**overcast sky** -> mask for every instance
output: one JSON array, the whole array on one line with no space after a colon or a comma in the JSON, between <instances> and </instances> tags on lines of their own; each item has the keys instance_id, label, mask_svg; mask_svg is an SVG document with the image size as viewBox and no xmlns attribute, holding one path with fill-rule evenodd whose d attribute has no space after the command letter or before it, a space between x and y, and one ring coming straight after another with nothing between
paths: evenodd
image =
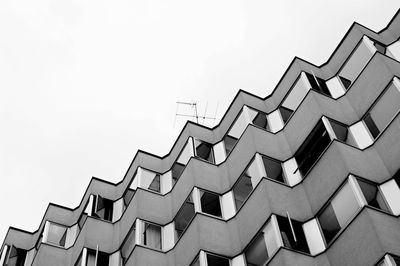
<instances>
[{"instance_id":1,"label":"overcast sky","mask_svg":"<svg viewBox=\"0 0 400 266\"><path fill-rule=\"evenodd\" d=\"M0 234L1 244L10 225L31 231L37 230L49 201L74 208L78 205L92 175L116 183L122 179L137 150L141 149L164 156L171 148L185 121L181 116L175 120L176 101L197 101L201 115L208 104L206 115L221 117L240 88L264 97L273 89L294 57L298 56L319 65L326 61L354 20L377 31L385 27L399 7L399 1L348 1L284 1L148 0L104 1L100 0L2 0L0 4L0 198L1 205ZM181 107L180 112L191 113L190 109Z\"/></svg>"}]
</instances>

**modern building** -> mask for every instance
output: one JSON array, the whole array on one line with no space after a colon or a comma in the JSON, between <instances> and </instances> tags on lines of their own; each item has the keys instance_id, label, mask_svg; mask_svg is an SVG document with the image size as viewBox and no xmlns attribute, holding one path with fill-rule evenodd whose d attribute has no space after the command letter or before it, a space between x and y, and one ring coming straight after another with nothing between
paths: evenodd
<instances>
[{"instance_id":1,"label":"modern building","mask_svg":"<svg viewBox=\"0 0 400 266\"><path fill-rule=\"evenodd\" d=\"M10 228L1 247L0 265L81 266L87 265L190 266L319 265L400 265L400 78L400 13L398 12L386 28L377 33L361 25L354 23L326 63L318 67L299 58L294 59L270 96L261 98L244 91L239 91L218 125L211 129L191 122L187 123L169 153L163 157L138 151L121 182L114 184L96 178L92 179L79 205L74 210L50 203L37 231L33 232Z\"/></svg>"}]
</instances>

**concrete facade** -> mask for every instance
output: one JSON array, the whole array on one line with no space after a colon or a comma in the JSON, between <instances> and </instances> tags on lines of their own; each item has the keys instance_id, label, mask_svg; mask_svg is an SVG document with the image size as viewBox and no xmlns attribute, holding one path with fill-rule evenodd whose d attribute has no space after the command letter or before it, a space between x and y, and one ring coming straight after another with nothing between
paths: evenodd
<instances>
[{"instance_id":1,"label":"concrete facade","mask_svg":"<svg viewBox=\"0 0 400 266\"><path fill-rule=\"evenodd\" d=\"M400 114L400 15L398 11L387 27L377 33L361 25L354 23L326 63L318 67L299 58L295 58L270 96L263 99L240 90L219 124L211 129L188 121L168 155L161 157L138 150L121 183L113 184L96 178L92 179L79 205L74 210L53 204L49 205L37 231L29 233L11 226L1 247L0 265L53 265L77 266L102 265L119 266L126 265L205 266L228 265L234 266L257 265L398 265L400 253Z\"/></svg>"}]
</instances>

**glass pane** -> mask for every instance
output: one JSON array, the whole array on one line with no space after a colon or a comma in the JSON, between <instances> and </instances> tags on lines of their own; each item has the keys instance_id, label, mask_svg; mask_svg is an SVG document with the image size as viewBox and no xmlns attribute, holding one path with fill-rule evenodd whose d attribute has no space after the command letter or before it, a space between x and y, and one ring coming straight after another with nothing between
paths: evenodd
<instances>
[{"instance_id":1,"label":"glass pane","mask_svg":"<svg viewBox=\"0 0 400 266\"><path fill-rule=\"evenodd\" d=\"M297 250L308 253L309 251L308 246L303 229L302 225L303 224L295 220L285 217L276 215L282 239L284 246Z\"/></svg>"},{"instance_id":2,"label":"glass pane","mask_svg":"<svg viewBox=\"0 0 400 266\"><path fill-rule=\"evenodd\" d=\"M262 232L258 234L245 251L245 256L247 264L248 265L255 266L259 266L263 265L268 261L269 257L268 251L267 250L266 243L264 238L264 234Z\"/></svg>"},{"instance_id":3,"label":"glass pane","mask_svg":"<svg viewBox=\"0 0 400 266\"><path fill-rule=\"evenodd\" d=\"M230 266L229 259L218 256L213 255L209 254L207 254L207 266Z\"/></svg>"},{"instance_id":4,"label":"glass pane","mask_svg":"<svg viewBox=\"0 0 400 266\"><path fill-rule=\"evenodd\" d=\"M238 139L235 138L228 135L226 135L224 139L224 142L226 151L226 155L228 155L231 151L236 143Z\"/></svg>"},{"instance_id":5,"label":"glass pane","mask_svg":"<svg viewBox=\"0 0 400 266\"><path fill-rule=\"evenodd\" d=\"M66 235L67 233L67 228L63 226L58 225L51 223L49 223L49 227L47 239L48 242L54 244L61 246L65 246Z\"/></svg>"},{"instance_id":6,"label":"glass pane","mask_svg":"<svg viewBox=\"0 0 400 266\"><path fill-rule=\"evenodd\" d=\"M212 193L200 190L201 205L201 209L203 213L205 213L216 216L221 217L221 208L220 206L219 195Z\"/></svg>"},{"instance_id":7,"label":"glass pane","mask_svg":"<svg viewBox=\"0 0 400 266\"><path fill-rule=\"evenodd\" d=\"M307 73L306 74L306 75L310 84L313 89L329 96L331 96L330 92L324 80L311 74Z\"/></svg>"},{"instance_id":8,"label":"glass pane","mask_svg":"<svg viewBox=\"0 0 400 266\"><path fill-rule=\"evenodd\" d=\"M253 124L258 126L262 128L268 129L268 123L266 114L259 111L255 117L252 122Z\"/></svg>"},{"instance_id":9,"label":"glass pane","mask_svg":"<svg viewBox=\"0 0 400 266\"><path fill-rule=\"evenodd\" d=\"M331 120L329 120L331 126L338 140L342 140L340 141L346 142L347 140L348 129L347 126L344 125L335 121Z\"/></svg>"},{"instance_id":10,"label":"glass pane","mask_svg":"<svg viewBox=\"0 0 400 266\"><path fill-rule=\"evenodd\" d=\"M196 155L201 158L212 163L214 163L214 158L213 154L212 145L206 142L201 141L196 139L195 142Z\"/></svg>"},{"instance_id":11,"label":"glass pane","mask_svg":"<svg viewBox=\"0 0 400 266\"><path fill-rule=\"evenodd\" d=\"M189 160L192 155L193 157L192 150L191 152L192 148L190 146L192 145L191 138L189 138L188 141L184 147L182 151L177 160L177 162L181 164L186 165Z\"/></svg>"},{"instance_id":12,"label":"glass pane","mask_svg":"<svg viewBox=\"0 0 400 266\"><path fill-rule=\"evenodd\" d=\"M233 192L235 200L236 210L238 210L243 204L247 197L251 192L253 189L252 183L251 181L251 177L244 173L239 179L237 183L235 185L233 189Z\"/></svg>"},{"instance_id":13,"label":"glass pane","mask_svg":"<svg viewBox=\"0 0 400 266\"><path fill-rule=\"evenodd\" d=\"M12 246L9 252L9 257L8 261L7 266L24 266L25 261L27 252L26 250L20 249L13 246Z\"/></svg>"},{"instance_id":14,"label":"glass pane","mask_svg":"<svg viewBox=\"0 0 400 266\"><path fill-rule=\"evenodd\" d=\"M175 184L181 175L185 167L186 166L179 163L175 163L172 168L172 173L173 185Z\"/></svg>"},{"instance_id":15,"label":"glass pane","mask_svg":"<svg viewBox=\"0 0 400 266\"><path fill-rule=\"evenodd\" d=\"M267 176L267 177L281 182L284 183L284 181L282 173L282 167L280 162L264 156L262 158L265 170L266 170Z\"/></svg>"},{"instance_id":16,"label":"glass pane","mask_svg":"<svg viewBox=\"0 0 400 266\"><path fill-rule=\"evenodd\" d=\"M99 250L97 258L97 266L109 266L109 255L107 253L101 252Z\"/></svg>"},{"instance_id":17,"label":"glass pane","mask_svg":"<svg viewBox=\"0 0 400 266\"><path fill-rule=\"evenodd\" d=\"M389 211L389 209L385 202L385 201L382 195L375 184L370 183L359 179L357 179L359 185L366 200L368 205L387 211Z\"/></svg>"},{"instance_id":18,"label":"glass pane","mask_svg":"<svg viewBox=\"0 0 400 266\"><path fill-rule=\"evenodd\" d=\"M123 257L126 258L128 257L130 253L133 249L135 245L135 232L136 230L135 225L135 221L134 223L128 234L128 235L124 241L121 251Z\"/></svg>"},{"instance_id":19,"label":"glass pane","mask_svg":"<svg viewBox=\"0 0 400 266\"><path fill-rule=\"evenodd\" d=\"M95 214L98 218L110 221L112 220L113 206L113 201L102 197L98 195L96 201L96 212Z\"/></svg>"},{"instance_id":20,"label":"glass pane","mask_svg":"<svg viewBox=\"0 0 400 266\"><path fill-rule=\"evenodd\" d=\"M161 228L160 226L144 222L143 244L152 248L161 249Z\"/></svg>"},{"instance_id":21,"label":"glass pane","mask_svg":"<svg viewBox=\"0 0 400 266\"><path fill-rule=\"evenodd\" d=\"M228 134L233 137L237 139L239 138L247 126L248 123L247 123L243 110L242 111L238 117L229 131Z\"/></svg>"},{"instance_id":22,"label":"glass pane","mask_svg":"<svg viewBox=\"0 0 400 266\"><path fill-rule=\"evenodd\" d=\"M372 119L375 123L377 128L381 131L386 127L395 116L398 112L400 108L400 93L396 87L392 82L388 89L373 107L370 113Z\"/></svg>"},{"instance_id":23,"label":"glass pane","mask_svg":"<svg viewBox=\"0 0 400 266\"><path fill-rule=\"evenodd\" d=\"M282 119L283 123L285 124L289 119L293 112L293 111L289 109L282 106L280 106L279 109Z\"/></svg>"},{"instance_id":24,"label":"glass pane","mask_svg":"<svg viewBox=\"0 0 400 266\"><path fill-rule=\"evenodd\" d=\"M149 187L148 188L148 189L153 191L160 192L160 175L158 174L156 174Z\"/></svg>"},{"instance_id":25,"label":"glass pane","mask_svg":"<svg viewBox=\"0 0 400 266\"><path fill-rule=\"evenodd\" d=\"M195 214L195 210L193 201L191 196L189 196L177 214L174 221L175 221L175 228L177 235L178 239L180 237Z\"/></svg>"}]
</instances>

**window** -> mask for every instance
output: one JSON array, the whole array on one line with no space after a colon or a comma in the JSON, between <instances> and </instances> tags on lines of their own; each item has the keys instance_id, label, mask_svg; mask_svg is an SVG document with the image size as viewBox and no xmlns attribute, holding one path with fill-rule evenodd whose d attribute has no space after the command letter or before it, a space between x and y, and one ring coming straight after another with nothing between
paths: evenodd
<instances>
[{"instance_id":1,"label":"window","mask_svg":"<svg viewBox=\"0 0 400 266\"><path fill-rule=\"evenodd\" d=\"M136 223L134 222L129 232L122 245L121 250L121 254L126 260L130 253L133 249L136 243L135 241L136 237L135 235L136 233Z\"/></svg>"},{"instance_id":2,"label":"window","mask_svg":"<svg viewBox=\"0 0 400 266\"><path fill-rule=\"evenodd\" d=\"M286 124L286 123L289 119L293 112L293 111L283 106L280 106L279 109L282 119L284 124Z\"/></svg>"},{"instance_id":3,"label":"window","mask_svg":"<svg viewBox=\"0 0 400 266\"><path fill-rule=\"evenodd\" d=\"M54 244L60 246L64 247L66 242L67 232L67 227L53 223L49 222L47 222L46 225L48 228L47 238L46 242Z\"/></svg>"},{"instance_id":4,"label":"window","mask_svg":"<svg viewBox=\"0 0 400 266\"><path fill-rule=\"evenodd\" d=\"M308 80L313 90L315 90L321 93L326 95L331 96L331 94L324 80L312 74L306 73L305 73Z\"/></svg>"},{"instance_id":5,"label":"window","mask_svg":"<svg viewBox=\"0 0 400 266\"><path fill-rule=\"evenodd\" d=\"M135 193L135 190L133 190L128 188L125 193L124 196L124 202L125 206L128 206L133 197Z\"/></svg>"},{"instance_id":6,"label":"window","mask_svg":"<svg viewBox=\"0 0 400 266\"><path fill-rule=\"evenodd\" d=\"M232 150L238 140L238 139L228 135L226 135L224 139L224 141L226 153L228 155Z\"/></svg>"},{"instance_id":7,"label":"window","mask_svg":"<svg viewBox=\"0 0 400 266\"><path fill-rule=\"evenodd\" d=\"M307 253L309 253L308 245L305 236L301 222L291 219L289 216L285 217L276 215L278 224L280 231L283 243L284 246L293 249Z\"/></svg>"},{"instance_id":8,"label":"window","mask_svg":"<svg viewBox=\"0 0 400 266\"><path fill-rule=\"evenodd\" d=\"M367 204L370 206L389 212L389 209L382 194L378 188L377 185L371 182L357 178L358 185L360 186L363 195L365 199Z\"/></svg>"},{"instance_id":9,"label":"window","mask_svg":"<svg viewBox=\"0 0 400 266\"><path fill-rule=\"evenodd\" d=\"M239 210L248 196L252 191L253 190L253 186L251 180L251 178L246 171L245 173L241 175L241 176L233 188L233 192L235 200L236 210Z\"/></svg>"},{"instance_id":10,"label":"window","mask_svg":"<svg viewBox=\"0 0 400 266\"><path fill-rule=\"evenodd\" d=\"M280 182L284 183L283 175L282 171L282 167L281 162L280 162L269 157L263 156L262 155L262 159L265 170L268 178L270 178Z\"/></svg>"},{"instance_id":11,"label":"window","mask_svg":"<svg viewBox=\"0 0 400 266\"><path fill-rule=\"evenodd\" d=\"M229 259L219 256L214 255L207 253L206 252L207 260L207 266L229 266L230 264Z\"/></svg>"},{"instance_id":12,"label":"window","mask_svg":"<svg viewBox=\"0 0 400 266\"><path fill-rule=\"evenodd\" d=\"M303 176L308 172L330 143L331 139L321 120L313 130L303 143L298 150L295 155L296 160L298 164L298 169Z\"/></svg>"},{"instance_id":13,"label":"window","mask_svg":"<svg viewBox=\"0 0 400 266\"><path fill-rule=\"evenodd\" d=\"M162 249L161 234L161 227L157 225L146 222L144 222L144 229L142 233L142 244L152 248L158 249Z\"/></svg>"},{"instance_id":14,"label":"window","mask_svg":"<svg viewBox=\"0 0 400 266\"><path fill-rule=\"evenodd\" d=\"M160 174L157 173L140 167L138 169L138 176L140 179L140 187L153 191L157 192L161 192L160 179Z\"/></svg>"},{"instance_id":15,"label":"window","mask_svg":"<svg viewBox=\"0 0 400 266\"><path fill-rule=\"evenodd\" d=\"M112 221L113 207L113 201L102 197L99 195L96 196L95 201L94 208L95 206L94 216L101 219L108 221Z\"/></svg>"},{"instance_id":16,"label":"window","mask_svg":"<svg viewBox=\"0 0 400 266\"><path fill-rule=\"evenodd\" d=\"M212 147L213 147L212 145L206 142L195 139L194 143L195 147L196 156L207 161L211 163L214 163L214 156Z\"/></svg>"},{"instance_id":17,"label":"window","mask_svg":"<svg viewBox=\"0 0 400 266\"><path fill-rule=\"evenodd\" d=\"M400 170L399 168L395 174L394 174L393 178L396 182L400 189Z\"/></svg>"},{"instance_id":18,"label":"window","mask_svg":"<svg viewBox=\"0 0 400 266\"><path fill-rule=\"evenodd\" d=\"M173 185L175 184L180 177L185 167L186 166L177 162L175 162L174 165L173 164L171 171L172 169L172 175Z\"/></svg>"},{"instance_id":19,"label":"window","mask_svg":"<svg viewBox=\"0 0 400 266\"><path fill-rule=\"evenodd\" d=\"M83 266L109 266L109 256L108 254L97 250L87 249L86 256L86 265Z\"/></svg>"},{"instance_id":20,"label":"window","mask_svg":"<svg viewBox=\"0 0 400 266\"><path fill-rule=\"evenodd\" d=\"M322 211L318 216L318 220L320 224L321 228L327 244L329 244L334 237L349 221L356 213L361 207L354 193L350 183L346 182L345 184L328 204Z\"/></svg>"},{"instance_id":21,"label":"window","mask_svg":"<svg viewBox=\"0 0 400 266\"><path fill-rule=\"evenodd\" d=\"M253 124L257 126L265 129L270 130L270 129L268 125L267 115L265 113L261 112L258 111L257 115L255 117L252 122Z\"/></svg>"},{"instance_id":22,"label":"window","mask_svg":"<svg viewBox=\"0 0 400 266\"><path fill-rule=\"evenodd\" d=\"M177 238L179 238L188 225L195 214L195 210L193 200L191 195L189 195L189 196L185 201L183 205L179 211L178 212L174 220L175 222L175 228L177 236Z\"/></svg>"},{"instance_id":23,"label":"window","mask_svg":"<svg viewBox=\"0 0 400 266\"><path fill-rule=\"evenodd\" d=\"M220 217L222 216L220 203L219 196L219 195L209 192L201 190L200 191L200 192L201 212L209 214L211 215Z\"/></svg>"},{"instance_id":24,"label":"window","mask_svg":"<svg viewBox=\"0 0 400 266\"><path fill-rule=\"evenodd\" d=\"M398 113L400 109L400 93L399 88L397 88L394 82L391 82L387 89L384 92L377 100L374 104L369 112L364 116L363 120L369 130L371 134L374 139L378 136Z\"/></svg>"},{"instance_id":25,"label":"window","mask_svg":"<svg viewBox=\"0 0 400 266\"><path fill-rule=\"evenodd\" d=\"M14 246L9 246L5 245L1 256L1 262L3 262L2 266L3 265L8 266L24 266L27 254L27 251L23 249L17 248Z\"/></svg>"}]
</instances>

